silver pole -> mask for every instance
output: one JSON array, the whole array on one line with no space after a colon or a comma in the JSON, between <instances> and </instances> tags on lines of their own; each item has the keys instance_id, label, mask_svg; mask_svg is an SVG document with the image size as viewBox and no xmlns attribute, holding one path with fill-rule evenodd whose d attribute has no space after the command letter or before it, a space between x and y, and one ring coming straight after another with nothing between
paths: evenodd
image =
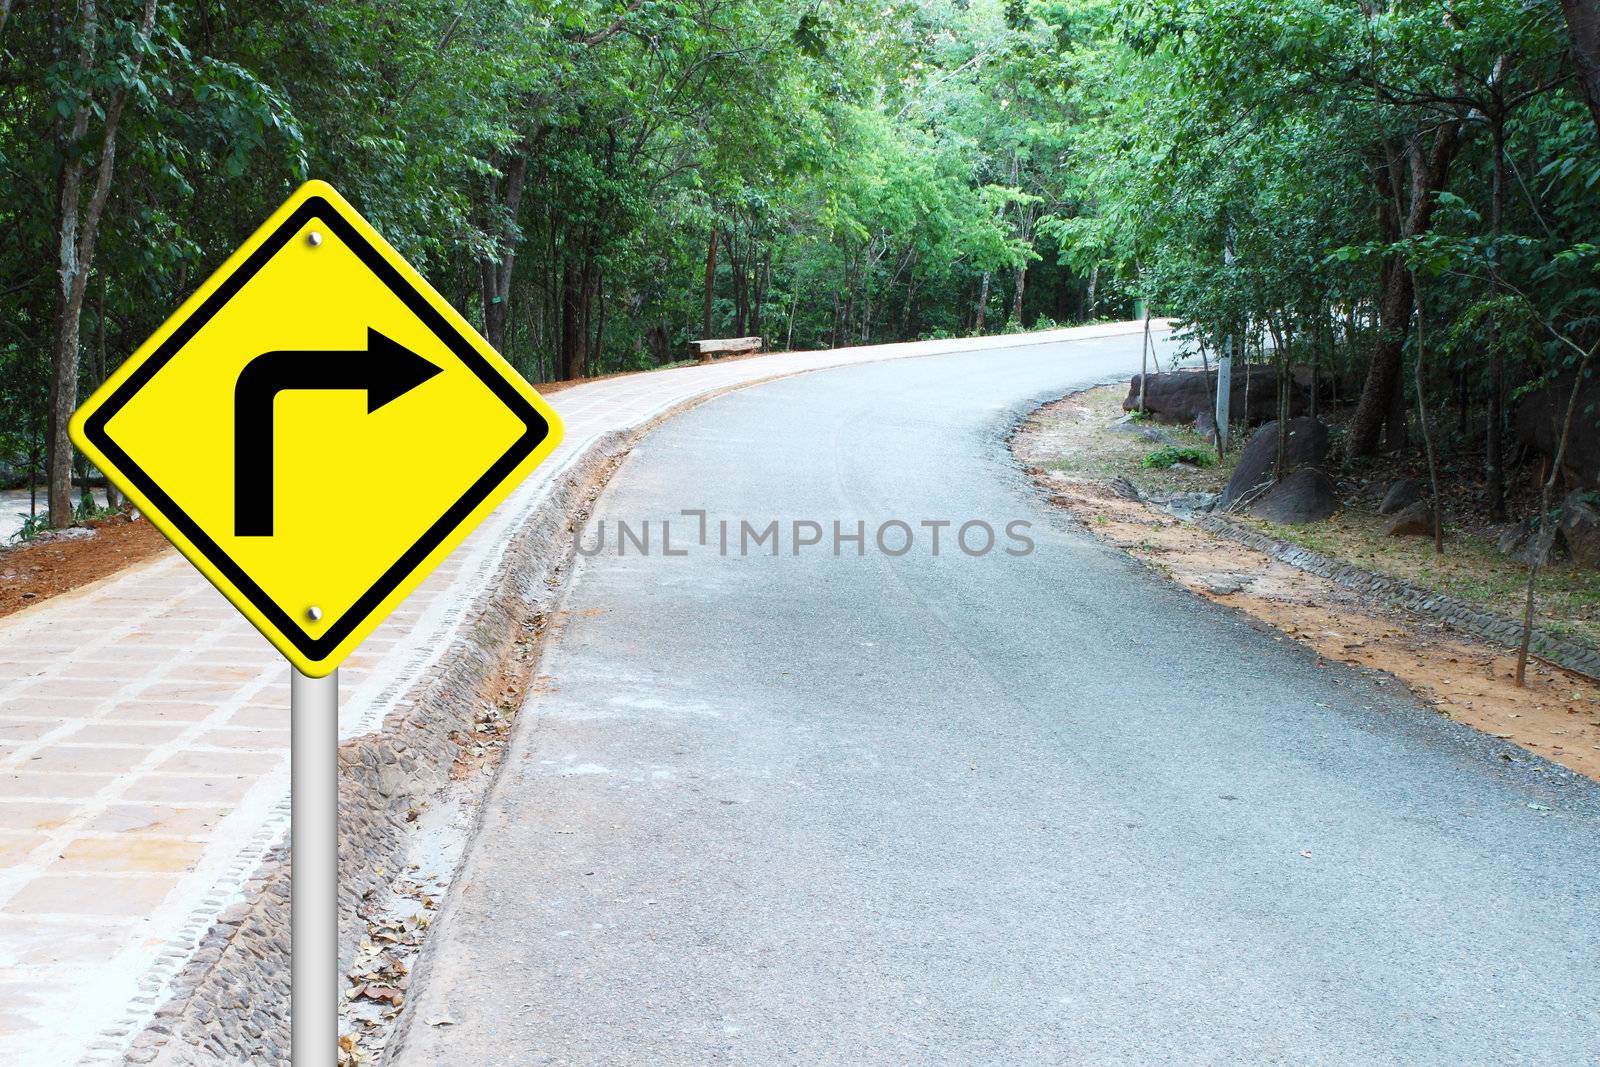
<instances>
[{"instance_id":1,"label":"silver pole","mask_svg":"<svg viewBox=\"0 0 1600 1067\"><path fill-rule=\"evenodd\" d=\"M1231 396L1231 371L1234 352L1235 337L1231 329L1224 339L1223 351L1218 363L1218 377L1216 411L1219 451L1226 452L1231 418L1230 406ZM1223 252L1224 266L1231 266L1235 260L1234 243L1235 231L1231 221L1228 226ZM1246 422L1248 425L1248 412L1246 412Z\"/></svg>"},{"instance_id":2,"label":"silver pole","mask_svg":"<svg viewBox=\"0 0 1600 1067\"><path fill-rule=\"evenodd\" d=\"M1231 370L1233 354L1233 338L1231 334L1225 338L1223 354L1218 363L1216 418L1221 450L1225 451L1228 443L1228 433L1231 417L1230 409L1231 391Z\"/></svg>"},{"instance_id":3,"label":"silver pole","mask_svg":"<svg viewBox=\"0 0 1600 1067\"><path fill-rule=\"evenodd\" d=\"M1145 415L1146 381L1148 373L1148 359L1150 351L1150 315L1148 303L1146 303L1144 309L1144 320L1143 339L1141 357L1141 370L1138 407L1140 416Z\"/></svg>"},{"instance_id":4,"label":"silver pole","mask_svg":"<svg viewBox=\"0 0 1600 1067\"><path fill-rule=\"evenodd\" d=\"M292 876L291 989L292 1067L328 1067L338 1059L338 883L337 814L338 684L336 671L323 678L311 678L292 668L291 683L291 850Z\"/></svg>"}]
</instances>

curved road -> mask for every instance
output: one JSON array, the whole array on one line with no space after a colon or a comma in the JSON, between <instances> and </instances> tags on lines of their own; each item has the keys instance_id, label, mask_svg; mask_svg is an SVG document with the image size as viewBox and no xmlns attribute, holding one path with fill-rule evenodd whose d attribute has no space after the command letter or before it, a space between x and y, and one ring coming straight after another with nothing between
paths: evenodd
<instances>
[{"instance_id":1,"label":"curved road","mask_svg":"<svg viewBox=\"0 0 1600 1067\"><path fill-rule=\"evenodd\" d=\"M1175 587L1052 517L1008 460L1003 437L1035 402L1138 366L1137 337L936 357L815 373L733 393L678 418L640 444L600 501L606 550L582 562L546 654L547 686L530 701L413 993L399 1063L832 1064L1288 1063L1596 1063L1600 1043L1600 788L1445 719ZM951 549L956 526L985 520L1000 540L981 557ZM871 532L897 519L917 537L904 556L877 552ZM867 523L867 552L832 554L833 521ZM738 521L760 531L777 518L781 543L738 552ZM1031 522L1032 554L1006 555L1011 521ZM818 522L824 541L793 552L795 519ZM681 508L708 512L706 546ZM949 521L936 556L924 521ZM718 519L733 522L728 556L718 550ZM670 521L673 555L662 555L661 519ZM636 533L619 555L614 521ZM650 519L649 556L636 540Z\"/></svg>"}]
</instances>

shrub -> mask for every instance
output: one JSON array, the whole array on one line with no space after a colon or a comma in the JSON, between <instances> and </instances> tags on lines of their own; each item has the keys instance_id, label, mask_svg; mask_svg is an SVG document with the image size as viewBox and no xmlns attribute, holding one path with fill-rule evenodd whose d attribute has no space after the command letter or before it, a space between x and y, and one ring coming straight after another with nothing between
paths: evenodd
<instances>
[{"instance_id":1,"label":"shrub","mask_svg":"<svg viewBox=\"0 0 1600 1067\"><path fill-rule=\"evenodd\" d=\"M1168 469L1180 462L1203 467L1215 466L1216 458L1208 451L1193 447L1169 445L1155 451L1144 457L1140 465L1145 469Z\"/></svg>"}]
</instances>

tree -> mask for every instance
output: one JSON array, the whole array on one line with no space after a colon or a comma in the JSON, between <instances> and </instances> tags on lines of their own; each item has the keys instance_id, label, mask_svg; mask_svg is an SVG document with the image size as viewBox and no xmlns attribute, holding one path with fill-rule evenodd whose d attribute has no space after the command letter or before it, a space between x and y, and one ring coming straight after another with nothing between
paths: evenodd
<instances>
[{"instance_id":1,"label":"tree","mask_svg":"<svg viewBox=\"0 0 1600 1067\"><path fill-rule=\"evenodd\" d=\"M102 219L112 191L119 129L130 92L146 89L139 76L145 55L153 48L156 0L145 0L141 20L134 29L103 17L96 0L77 0L76 21L57 20L58 55L75 55L70 64L62 64L57 110L60 115L57 142L61 162L58 199L58 272L60 285L50 381L48 459L50 525L58 529L72 523L71 482L74 457L67 426L78 399L81 319ZM93 183L85 203L85 178L92 153L94 158ZM91 126L98 117L98 152L90 142Z\"/></svg>"}]
</instances>

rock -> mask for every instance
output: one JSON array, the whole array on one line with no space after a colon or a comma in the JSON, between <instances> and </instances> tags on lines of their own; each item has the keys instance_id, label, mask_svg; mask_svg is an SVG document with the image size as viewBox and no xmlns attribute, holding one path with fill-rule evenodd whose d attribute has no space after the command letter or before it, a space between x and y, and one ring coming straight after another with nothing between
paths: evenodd
<instances>
[{"instance_id":1,"label":"rock","mask_svg":"<svg viewBox=\"0 0 1600 1067\"><path fill-rule=\"evenodd\" d=\"M1215 369L1173 371L1147 375L1145 389L1145 408L1147 415L1160 421L1181 424L1192 424L1203 415L1210 420L1216 388ZM1277 369L1272 367L1236 365L1230 380L1230 420L1255 425L1273 418L1277 412ZM1303 414L1309 405L1309 390L1296 382L1290 389L1291 416ZM1122 404L1123 410L1136 411L1139 405L1140 375L1135 375L1130 383L1129 394Z\"/></svg>"},{"instance_id":2,"label":"rock","mask_svg":"<svg viewBox=\"0 0 1600 1067\"><path fill-rule=\"evenodd\" d=\"M1146 501L1180 518L1188 518L1211 511L1215 506L1219 494L1203 492L1170 492L1145 495Z\"/></svg>"},{"instance_id":3,"label":"rock","mask_svg":"<svg viewBox=\"0 0 1600 1067\"><path fill-rule=\"evenodd\" d=\"M1505 526L1497 537L1496 547L1502 554L1515 561L1524 565L1530 565L1534 562L1537 534L1536 526L1527 524L1518 523ZM1550 535L1550 543L1545 545L1542 552L1537 553L1540 567L1546 565L1550 562L1556 534L1559 530L1551 530Z\"/></svg>"},{"instance_id":4,"label":"rock","mask_svg":"<svg viewBox=\"0 0 1600 1067\"><path fill-rule=\"evenodd\" d=\"M1250 514L1279 524L1300 524L1321 521L1331 516L1338 508L1337 486L1326 473L1314 467L1303 467L1286 476L1250 507Z\"/></svg>"},{"instance_id":5,"label":"rock","mask_svg":"<svg viewBox=\"0 0 1600 1067\"><path fill-rule=\"evenodd\" d=\"M1209 410L1201 413L1194 419L1193 430L1208 439L1214 439L1216 428L1215 419Z\"/></svg>"},{"instance_id":6,"label":"rock","mask_svg":"<svg viewBox=\"0 0 1600 1067\"><path fill-rule=\"evenodd\" d=\"M1394 482L1387 491L1377 510L1380 515L1392 515L1423 499L1424 495L1422 483L1416 479L1406 478Z\"/></svg>"},{"instance_id":7,"label":"rock","mask_svg":"<svg viewBox=\"0 0 1600 1067\"><path fill-rule=\"evenodd\" d=\"M1575 564L1591 569L1600 569L1600 507L1596 506L1596 495L1579 491L1568 495L1562 507L1559 523L1560 532Z\"/></svg>"},{"instance_id":8,"label":"rock","mask_svg":"<svg viewBox=\"0 0 1600 1067\"><path fill-rule=\"evenodd\" d=\"M1419 500L1410 504L1394 515L1386 529L1386 534L1391 537L1412 536L1433 536L1433 518L1431 509L1426 501Z\"/></svg>"},{"instance_id":9,"label":"rock","mask_svg":"<svg viewBox=\"0 0 1600 1067\"><path fill-rule=\"evenodd\" d=\"M1241 502L1247 503L1272 483L1275 473L1278 445L1278 422L1272 421L1261 427L1249 440L1219 501L1218 507L1225 510ZM1329 444L1328 427L1315 420L1303 417L1290 420L1286 445L1286 467L1288 471L1320 464L1327 455Z\"/></svg>"},{"instance_id":10,"label":"rock","mask_svg":"<svg viewBox=\"0 0 1600 1067\"><path fill-rule=\"evenodd\" d=\"M35 543L45 543L59 541L67 541L87 539L95 536L95 530L90 527L73 526L60 529L44 530L35 537Z\"/></svg>"},{"instance_id":11,"label":"rock","mask_svg":"<svg viewBox=\"0 0 1600 1067\"><path fill-rule=\"evenodd\" d=\"M1173 439L1168 433L1154 426L1137 420L1131 414L1123 417L1108 427L1108 432L1121 435L1133 436L1162 445L1174 444Z\"/></svg>"},{"instance_id":12,"label":"rock","mask_svg":"<svg viewBox=\"0 0 1600 1067\"><path fill-rule=\"evenodd\" d=\"M1567 449L1563 456L1562 473L1565 484L1581 489L1600 489L1600 424L1600 376L1596 376L1582 384ZM1519 443L1529 446L1547 459L1555 455L1560 420L1564 418L1573 385L1573 376L1568 372L1552 384L1528 393L1518 403L1514 419L1514 436Z\"/></svg>"},{"instance_id":13,"label":"rock","mask_svg":"<svg viewBox=\"0 0 1600 1067\"><path fill-rule=\"evenodd\" d=\"M1141 494L1138 488L1125 477L1119 475L1112 479L1109 484L1111 489L1119 496L1125 499L1136 501L1141 500Z\"/></svg>"},{"instance_id":14,"label":"rock","mask_svg":"<svg viewBox=\"0 0 1600 1067\"><path fill-rule=\"evenodd\" d=\"M379 793L386 797L391 797L399 794L406 781L406 776L403 769L393 764L387 764L379 768L376 783Z\"/></svg>"}]
</instances>

